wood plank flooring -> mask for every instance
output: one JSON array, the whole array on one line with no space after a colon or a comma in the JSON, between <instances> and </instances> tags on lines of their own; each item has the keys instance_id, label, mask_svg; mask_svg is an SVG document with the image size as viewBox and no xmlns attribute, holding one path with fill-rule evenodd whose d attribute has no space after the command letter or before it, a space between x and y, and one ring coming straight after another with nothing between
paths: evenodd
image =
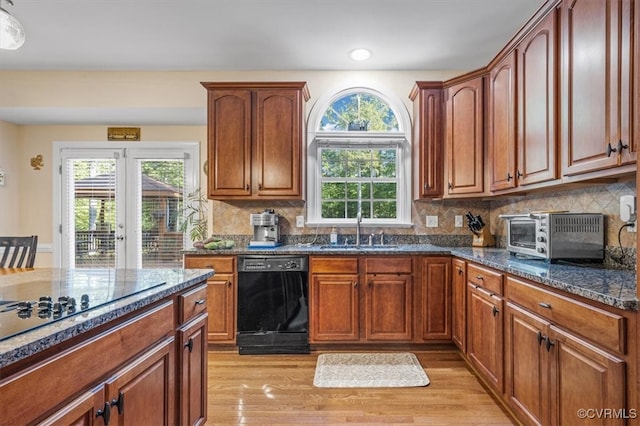
<instances>
[{"instance_id":1,"label":"wood plank flooring","mask_svg":"<svg viewBox=\"0 0 640 426\"><path fill-rule=\"evenodd\" d=\"M234 352L208 352L208 420L206 425L235 425L240 424L263 425L408 425L511 425L516 424L493 399L470 370L456 350L447 348L427 351L414 351L432 383L425 387L403 388L332 389L313 387L313 380L318 352L307 355L239 355Z\"/></svg>"}]
</instances>

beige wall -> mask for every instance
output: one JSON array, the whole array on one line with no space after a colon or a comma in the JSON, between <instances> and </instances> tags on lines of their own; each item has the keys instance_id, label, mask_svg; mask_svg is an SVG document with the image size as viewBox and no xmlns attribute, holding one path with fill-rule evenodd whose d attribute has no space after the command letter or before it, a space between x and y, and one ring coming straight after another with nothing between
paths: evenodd
<instances>
[{"instance_id":1,"label":"beige wall","mask_svg":"<svg viewBox=\"0 0 640 426\"><path fill-rule=\"evenodd\" d=\"M19 127L10 123L0 121L0 170L5 174L5 185L0 187L0 235L12 235L19 230L19 215L20 183L18 157L20 156Z\"/></svg>"}]
</instances>

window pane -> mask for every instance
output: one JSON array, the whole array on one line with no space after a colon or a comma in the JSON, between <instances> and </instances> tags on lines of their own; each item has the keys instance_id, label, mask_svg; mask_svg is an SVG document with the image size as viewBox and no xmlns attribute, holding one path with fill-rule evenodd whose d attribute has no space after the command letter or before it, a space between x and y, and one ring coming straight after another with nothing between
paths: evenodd
<instances>
[{"instance_id":1,"label":"window pane","mask_svg":"<svg viewBox=\"0 0 640 426\"><path fill-rule=\"evenodd\" d=\"M332 182L322 183L322 199L325 200L336 199L343 200L345 197L345 183L341 182L336 183Z\"/></svg>"},{"instance_id":2,"label":"window pane","mask_svg":"<svg viewBox=\"0 0 640 426\"><path fill-rule=\"evenodd\" d=\"M347 153L345 150L335 149L321 149L321 163L322 177L346 177L346 163Z\"/></svg>"},{"instance_id":3,"label":"window pane","mask_svg":"<svg viewBox=\"0 0 640 426\"><path fill-rule=\"evenodd\" d=\"M335 100L326 110L321 120L319 130L324 131L346 131L350 130L384 132L399 132L398 121L396 115L387 103L380 98L372 94L363 92L350 93Z\"/></svg>"},{"instance_id":4,"label":"window pane","mask_svg":"<svg viewBox=\"0 0 640 426\"><path fill-rule=\"evenodd\" d=\"M383 201L379 202L373 202L374 218L383 218L392 219L396 217L396 201Z\"/></svg>"},{"instance_id":5,"label":"window pane","mask_svg":"<svg viewBox=\"0 0 640 426\"><path fill-rule=\"evenodd\" d=\"M328 201L322 201L322 218L329 218L333 219L340 218L345 218L345 202Z\"/></svg>"},{"instance_id":6,"label":"window pane","mask_svg":"<svg viewBox=\"0 0 640 426\"><path fill-rule=\"evenodd\" d=\"M375 183L373 186L373 198L378 200L383 199L396 199L396 183L391 182L387 183Z\"/></svg>"}]
</instances>

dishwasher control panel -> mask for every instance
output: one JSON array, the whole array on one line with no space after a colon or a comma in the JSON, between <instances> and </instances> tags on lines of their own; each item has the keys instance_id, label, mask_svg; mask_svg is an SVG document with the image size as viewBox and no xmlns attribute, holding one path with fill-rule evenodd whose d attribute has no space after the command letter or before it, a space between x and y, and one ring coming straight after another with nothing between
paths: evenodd
<instances>
[{"instance_id":1,"label":"dishwasher control panel","mask_svg":"<svg viewBox=\"0 0 640 426\"><path fill-rule=\"evenodd\" d=\"M308 271L308 257L306 256L295 255L291 256L281 255L276 255L272 256L238 256L238 272L262 272L266 271L270 272L287 271Z\"/></svg>"}]
</instances>

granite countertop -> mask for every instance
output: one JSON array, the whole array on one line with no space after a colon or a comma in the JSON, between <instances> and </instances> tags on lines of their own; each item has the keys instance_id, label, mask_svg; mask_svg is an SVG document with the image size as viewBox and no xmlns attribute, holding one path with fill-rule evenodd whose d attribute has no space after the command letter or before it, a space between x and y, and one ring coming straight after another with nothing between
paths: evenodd
<instances>
[{"instance_id":1,"label":"granite countertop","mask_svg":"<svg viewBox=\"0 0 640 426\"><path fill-rule=\"evenodd\" d=\"M91 287L96 300L103 292L110 294L111 300L104 299L95 307L21 333L0 341L0 369L41 351L49 348L115 319L179 292L213 275L214 271L207 269L150 269L128 270L102 269L64 269L46 268L3 276L0 280L0 300L14 299L23 293L27 295L30 285L46 286L49 282L52 289L63 287L67 291L79 286L84 290ZM128 295L118 292L122 286L128 287ZM16 312L6 312L1 315L17 315Z\"/></svg>"},{"instance_id":2,"label":"granite countertop","mask_svg":"<svg viewBox=\"0 0 640 426\"><path fill-rule=\"evenodd\" d=\"M521 259L511 255L504 249L493 248L447 247L428 244L401 244L399 245L373 248L366 245L349 248L340 247L330 248L319 245L287 245L269 249L251 249L238 247L230 250L185 250L184 254L207 255L218 255L222 254L241 255L282 255L287 254L332 255L346 254L350 255L367 254L391 255L406 254L429 255L451 255L481 264L557 289L624 310L638 310L638 299L636 295L636 271L630 270L606 269L596 265L578 265L566 263L548 263L542 260L528 259Z\"/></svg>"}]
</instances>

